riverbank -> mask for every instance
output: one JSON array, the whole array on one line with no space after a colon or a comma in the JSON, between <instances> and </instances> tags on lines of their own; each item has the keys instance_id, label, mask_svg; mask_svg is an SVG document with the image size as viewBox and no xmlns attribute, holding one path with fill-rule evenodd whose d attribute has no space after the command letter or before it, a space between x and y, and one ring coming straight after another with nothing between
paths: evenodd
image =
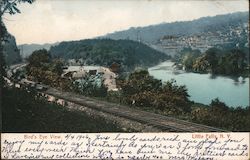
<instances>
[{"instance_id":1,"label":"riverbank","mask_svg":"<svg viewBox=\"0 0 250 160\"><path fill-rule=\"evenodd\" d=\"M230 78L234 79L242 77L240 78L249 78L249 69L247 69L241 73L230 74L222 73L213 73L210 71L199 71L192 69L186 69L184 66L184 65L176 63L177 62L172 62L174 63L173 66L175 68L179 70L182 70L188 73L206 74L210 74L214 77L221 76Z\"/></svg>"},{"instance_id":2,"label":"riverbank","mask_svg":"<svg viewBox=\"0 0 250 160\"><path fill-rule=\"evenodd\" d=\"M188 88L188 93L190 96L190 100L198 103L202 103L206 105L209 105L213 99L218 98L229 106L236 107L240 106L245 107L249 105L249 78L237 77L215 76L211 74L203 74L188 72L178 69L173 66L175 62L168 61L159 64L155 66L148 69L149 72L154 78L162 80L164 82L168 81L172 79L175 79L178 85L184 85Z\"/></svg>"},{"instance_id":3,"label":"riverbank","mask_svg":"<svg viewBox=\"0 0 250 160\"><path fill-rule=\"evenodd\" d=\"M171 113L166 110L160 110L156 108L154 107L156 106L146 107L133 105L133 104L129 105L127 104L128 107L153 113L186 121L194 123L196 123L213 127L218 128L229 131L250 131L250 107L242 108L241 107L235 108L226 106L224 103L214 99L210 105L206 105L201 103L191 102L190 103L190 110L179 114L173 112ZM99 97L92 97L92 98L103 101L107 101L110 102L115 103L119 106L120 104L125 105L118 99L120 98L115 98L112 96L110 97L101 98Z\"/></svg>"}]
</instances>

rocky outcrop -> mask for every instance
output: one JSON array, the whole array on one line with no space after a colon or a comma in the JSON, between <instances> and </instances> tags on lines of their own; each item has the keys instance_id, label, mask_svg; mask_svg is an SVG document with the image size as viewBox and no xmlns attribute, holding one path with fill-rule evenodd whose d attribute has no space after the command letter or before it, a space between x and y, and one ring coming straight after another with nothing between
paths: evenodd
<instances>
[{"instance_id":1,"label":"rocky outcrop","mask_svg":"<svg viewBox=\"0 0 250 160\"><path fill-rule=\"evenodd\" d=\"M17 47L15 37L13 36L9 33L7 33L6 39L3 43L3 51L6 63L7 64L9 65L18 63L22 61L20 54L20 52L18 48Z\"/></svg>"}]
</instances>

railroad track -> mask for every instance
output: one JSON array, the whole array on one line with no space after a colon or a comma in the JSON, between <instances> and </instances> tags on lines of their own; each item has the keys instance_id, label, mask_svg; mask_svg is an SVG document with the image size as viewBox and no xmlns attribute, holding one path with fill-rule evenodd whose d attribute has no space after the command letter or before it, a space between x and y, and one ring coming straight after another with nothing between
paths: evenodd
<instances>
[{"instance_id":1,"label":"railroad track","mask_svg":"<svg viewBox=\"0 0 250 160\"><path fill-rule=\"evenodd\" d=\"M124 118L142 123L150 126L155 127L163 131L184 132L225 132L225 130L220 129L204 125L194 123L183 120L177 119L172 117L166 116L161 115L133 108L123 105L93 99L77 94L69 92L64 92L51 88L49 88L49 89L43 92L44 93L73 103L87 107L107 113Z\"/></svg>"}]
</instances>

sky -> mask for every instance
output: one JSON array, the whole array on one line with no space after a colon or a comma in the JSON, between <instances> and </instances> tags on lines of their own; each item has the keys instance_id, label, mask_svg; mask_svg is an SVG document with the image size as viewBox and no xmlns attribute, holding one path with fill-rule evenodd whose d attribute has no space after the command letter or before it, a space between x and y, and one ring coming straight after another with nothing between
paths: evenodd
<instances>
[{"instance_id":1,"label":"sky","mask_svg":"<svg viewBox=\"0 0 250 160\"><path fill-rule=\"evenodd\" d=\"M27 44L36 43L40 44L83 39L92 38L117 31L128 29L131 27L136 27L162 23L167 22L184 21L197 19L201 17L218 15L242 11L249 11L249 4L248 0L166 0L37 0L32 4L24 3L17 5L21 11L21 14L10 15L5 14L3 18L5 24L10 33L15 36L17 44Z\"/></svg>"}]
</instances>

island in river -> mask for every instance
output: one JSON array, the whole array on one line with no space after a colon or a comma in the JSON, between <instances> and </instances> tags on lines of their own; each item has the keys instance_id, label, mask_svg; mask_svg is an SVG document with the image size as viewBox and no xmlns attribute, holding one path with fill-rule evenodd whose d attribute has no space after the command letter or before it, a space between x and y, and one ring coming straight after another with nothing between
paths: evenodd
<instances>
[{"instance_id":1,"label":"island in river","mask_svg":"<svg viewBox=\"0 0 250 160\"><path fill-rule=\"evenodd\" d=\"M188 92L190 96L190 100L200 103L206 104L210 104L212 99L218 98L229 106L236 107L240 106L244 107L249 105L249 78L237 77L215 76L209 73L204 74L188 72L184 71L185 70L178 69L174 66L174 62L170 61L166 61L150 68L148 70L151 75L158 79L160 79L164 82L173 79L175 79L178 85L186 85Z\"/></svg>"}]
</instances>

